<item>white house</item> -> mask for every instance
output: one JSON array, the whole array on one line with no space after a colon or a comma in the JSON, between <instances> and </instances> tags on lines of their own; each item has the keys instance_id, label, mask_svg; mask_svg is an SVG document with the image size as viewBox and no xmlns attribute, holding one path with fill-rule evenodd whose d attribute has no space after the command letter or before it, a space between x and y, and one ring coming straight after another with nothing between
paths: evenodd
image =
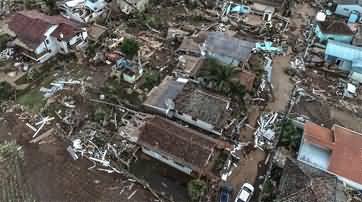
<instances>
[{"instance_id":1,"label":"white house","mask_svg":"<svg viewBox=\"0 0 362 202\"><path fill-rule=\"evenodd\" d=\"M307 122L304 126L304 133L298 155L298 160L309 165L334 175L345 184L362 191L362 134L340 126L334 125L331 129L325 128L311 122Z\"/></svg>"},{"instance_id":2,"label":"white house","mask_svg":"<svg viewBox=\"0 0 362 202\"><path fill-rule=\"evenodd\" d=\"M69 53L86 45L88 36L86 30L76 23L60 16L49 16L34 10L28 11L21 11L12 16L7 24L7 33L15 38L14 42L17 46L22 48L22 52L26 57L30 58L39 63L43 63L58 53L65 54Z\"/></svg>"}]
</instances>

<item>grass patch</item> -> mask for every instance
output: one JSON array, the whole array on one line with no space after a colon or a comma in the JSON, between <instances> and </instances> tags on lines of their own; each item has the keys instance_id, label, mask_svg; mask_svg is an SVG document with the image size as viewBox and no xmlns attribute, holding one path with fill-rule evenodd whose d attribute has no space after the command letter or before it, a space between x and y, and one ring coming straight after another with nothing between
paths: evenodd
<instances>
[{"instance_id":1,"label":"grass patch","mask_svg":"<svg viewBox=\"0 0 362 202\"><path fill-rule=\"evenodd\" d=\"M22 105L32 112L39 112L42 107L44 106L45 102L45 100L42 94L37 87L36 89L32 89L27 93L17 98L17 103Z\"/></svg>"}]
</instances>

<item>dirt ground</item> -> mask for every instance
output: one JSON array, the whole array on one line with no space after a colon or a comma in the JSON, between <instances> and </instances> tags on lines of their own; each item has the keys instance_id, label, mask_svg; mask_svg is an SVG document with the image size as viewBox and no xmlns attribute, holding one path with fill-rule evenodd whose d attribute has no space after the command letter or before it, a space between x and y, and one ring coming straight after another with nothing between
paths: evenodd
<instances>
[{"instance_id":1,"label":"dirt ground","mask_svg":"<svg viewBox=\"0 0 362 202\"><path fill-rule=\"evenodd\" d=\"M291 56L279 56L274 58L273 62L272 77L272 81L274 100L273 102L269 103L268 108L269 109L276 112L280 111L284 111L288 103L290 94L293 88L293 85L290 80L288 75L283 71L288 68L290 57Z\"/></svg>"},{"instance_id":2,"label":"dirt ground","mask_svg":"<svg viewBox=\"0 0 362 202\"><path fill-rule=\"evenodd\" d=\"M258 186L257 182L257 178L259 174L259 170L261 169L260 164L264 165L264 160L266 156L265 152L262 151L258 149L252 151L248 154L241 158L238 167L234 168L232 174L228 179L228 183L233 186L234 193L234 197L236 197L236 195L240 189L240 188L243 184L247 182L254 185L256 192ZM254 195L254 199L252 200L256 201L256 195Z\"/></svg>"},{"instance_id":3,"label":"dirt ground","mask_svg":"<svg viewBox=\"0 0 362 202\"><path fill-rule=\"evenodd\" d=\"M129 201L142 202L155 201L153 195L148 191L144 189L141 185L135 184L124 176L120 175L110 174L87 169L92 166L88 160L84 159L73 161L65 149L65 144L54 136L51 143L41 144L31 144L27 142L31 137L32 131L28 128L13 114L8 114L0 123L1 134L0 135L0 143L5 141L16 140L21 147L24 154L23 160L18 167L23 168L17 170L16 175L22 176L21 180L18 184L24 184L23 189L20 189L18 185L14 185L14 180L8 180L11 178L2 178L0 184L9 188L5 190L7 193L3 194L5 201L22 201L21 196L26 194L32 196L35 201ZM1 170L2 172L14 172L7 170ZM14 173L9 173L10 177ZM23 191L28 193L22 193Z\"/></svg>"}]
</instances>

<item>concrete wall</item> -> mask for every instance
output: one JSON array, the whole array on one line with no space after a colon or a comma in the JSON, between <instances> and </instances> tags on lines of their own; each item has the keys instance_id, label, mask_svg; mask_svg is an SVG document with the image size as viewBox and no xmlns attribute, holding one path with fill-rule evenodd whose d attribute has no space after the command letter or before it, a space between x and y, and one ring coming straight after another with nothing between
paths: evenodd
<instances>
[{"instance_id":1,"label":"concrete wall","mask_svg":"<svg viewBox=\"0 0 362 202\"><path fill-rule=\"evenodd\" d=\"M358 5L346 5L341 4L337 5L336 9L335 14L344 16L348 17L350 16L352 11L356 11L360 13L362 13L362 6Z\"/></svg>"},{"instance_id":2,"label":"concrete wall","mask_svg":"<svg viewBox=\"0 0 362 202\"><path fill-rule=\"evenodd\" d=\"M213 133L217 135L221 135L222 134L218 131L216 131L215 127L213 125L201 120L197 119L193 119L192 116L185 114L175 113L175 117L185 122L200 128Z\"/></svg>"},{"instance_id":3,"label":"concrete wall","mask_svg":"<svg viewBox=\"0 0 362 202\"><path fill-rule=\"evenodd\" d=\"M234 59L230 57L218 55L218 54L211 53L207 53L207 56L211 58L215 59L222 63L226 65L237 66L240 64L240 61Z\"/></svg>"},{"instance_id":4,"label":"concrete wall","mask_svg":"<svg viewBox=\"0 0 362 202\"><path fill-rule=\"evenodd\" d=\"M158 153L155 151L149 150L148 148L142 147L142 151L146 154L156 159L157 159L162 162L168 164L168 165L177 169L189 175L191 175L192 171L192 169L187 166L180 163L177 163L171 159Z\"/></svg>"},{"instance_id":5,"label":"concrete wall","mask_svg":"<svg viewBox=\"0 0 362 202\"><path fill-rule=\"evenodd\" d=\"M302 140L298 154L298 160L317 168L318 168L322 170L327 170L329 165L330 157L330 153L328 150L324 149L312 144L304 142L304 140Z\"/></svg>"}]
</instances>

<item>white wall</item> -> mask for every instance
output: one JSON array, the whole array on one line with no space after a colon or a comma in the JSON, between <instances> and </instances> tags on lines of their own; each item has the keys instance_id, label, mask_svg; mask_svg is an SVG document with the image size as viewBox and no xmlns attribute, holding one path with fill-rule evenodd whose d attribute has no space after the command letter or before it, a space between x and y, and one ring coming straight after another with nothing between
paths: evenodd
<instances>
[{"instance_id":1,"label":"white wall","mask_svg":"<svg viewBox=\"0 0 362 202\"><path fill-rule=\"evenodd\" d=\"M183 166L179 164L177 164L172 160L165 157L154 151L152 151L144 147L142 147L142 151L146 154L167 164L189 175L191 175L192 171L192 169L186 166Z\"/></svg>"},{"instance_id":2,"label":"white wall","mask_svg":"<svg viewBox=\"0 0 362 202\"><path fill-rule=\"evenodd\" d=\"M185 114L180 114L176 112L175 115L175 117L188 123L195 126L213 133L217 135L221 135L222 134L218 131L216 131L214 126L213 125L206 122L198 119L194 120L192 117L192 116Z\"/></svg>"}]
</instances>

